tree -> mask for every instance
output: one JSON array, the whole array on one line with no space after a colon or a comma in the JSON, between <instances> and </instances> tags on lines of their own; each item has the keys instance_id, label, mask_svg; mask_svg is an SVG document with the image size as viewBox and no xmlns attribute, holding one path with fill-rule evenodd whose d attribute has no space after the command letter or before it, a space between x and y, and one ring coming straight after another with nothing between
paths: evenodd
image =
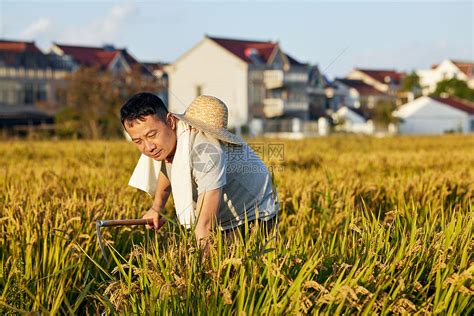
<instances>
[{"instance_id":1,"label":"tree","mask_svg":"<svg viewBox=\"0 0 474 316\"><path fill-rule=\"evenodd\" d=\"M413 71L411 73L403 78L401 86L402 90L402 91L411 92L416 96L421 94L421 90L420 79L418 75Z\"/></svg>"},{"instance_id":2,"label":"tree","mask_svg":"<svg viewBox=\"0 0 474 316\"><path fill-rule=\"evenodd\" d=\"M453 79L448 79L438 82L435 91L432 95L435 96L441 96L445 94L458 97L464 99L474 102L474 89L470 88L465 81L455 78L451 78Z\"/></svg>"},{"instance_id":3,"label":"tree","mask_svg":"<svg viewBox=\"0 0 474 316\"><path fill-rule=\"evenodd\" d=\"M377 102L375 106L372 110L371 117L375 125L387 127L391 123L398 123L399 119L392 114L396 109L396 105L394 101L386 99L382 99Z\"/></svg>"},{"instance_id":4,"label":"tree","mask_svg":"<svg viewBox=\"0 0 474 316\"><path fill-rule=\"evenodd\" d=\"M95 68L81 68L69 76L66 81L66 87L64 91L66 104L56 117L59 128L59 134L84 138L96 139L101 138L112 138L120 136L122 132L122 127L120 121L119 109L125 100L135 93L143 91L157 92L160 88L154 78L150 76L144 76L138 67L133 69L127 73L117 73L105 72Z\"/></svg>"}]
</instances>

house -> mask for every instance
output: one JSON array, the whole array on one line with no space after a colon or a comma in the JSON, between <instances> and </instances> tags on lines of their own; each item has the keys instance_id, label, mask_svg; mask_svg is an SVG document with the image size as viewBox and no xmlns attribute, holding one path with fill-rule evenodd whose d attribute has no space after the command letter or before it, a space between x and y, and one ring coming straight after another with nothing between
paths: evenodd
<instances>
[{"instance_id":1,"label":"house","mask_svg":"<svg viewBox=\"0 0 474 316\"><path fill-rule=\"evenodd\" d=\"M150 72L158 79L165 80L167 81L167 74L164 67L168 66L168 63L156 62L143 62L142 64L146 67L147 67Z\"/></svg>"},{"instance_id":2,"label":"house","mask_svg":"<svg viewBox=\"0 0 474 316\"><path fill-rule=\"evenodd\" d=\"M60 60L44 53L32 42L4 40L0 40L0 104L23 106L33 106L42 103L53 101L55 96L55 88L60 80L61 82L71 70L67 65L62 64Z\"/></svg>"},{"instance_id":3,"label":"house","mask_svg":"<svg viewBox=\"0 0 474 316\"><path fill-rule=\"evenodd\" d=\"M327 117L328 102L327 101L326 90L330 85L330 81L326 77L319 69L320 68L316 65L310 67L309 72L309 76L306 90L307 90L309 106L309 118L312 120L316 120L322 117Z\"/></svg>"},{"instance_id":4,"label":"house","mask_svg":"<svg viewBox=\"0 0 474 316\"><path fill-rule=\"evenodd\" d=\"M310 69L309 65L299 62L281 49L279 42L235 39L212 37L206 35L201 41L165 69L168 74L169 84L169 109L176 112L183 112L195 97L202 94L207 94L216 96L223 100L229 107L229 127L238 130L259 126L256 130L266 130L267 120L272 119L272 126L283 123L276 129L280 130L285 126L296 126L292 123L294 118L302 122L309 118L309 101L306 89L308 84Z\"/></svg>"},{"instance_id":5,"label":"house","mask_svg":"<svg viewBox=\"0 0 474 316\"><path fill-rule=\"evenodd\" d=\"M81 46L53 43L50 49L51 54L57 56L66 64L70 65L72 69L76 70L82 67L95 67L101 71L116 74L126 74L126 83L133 82L138 77L142 81L141 84L146 84L146 89L152 91L166 102L167 100L167 93L168 85L167 76L164 70L165 64L159 63L141 63L124 48L116 48L112 45L105 45L101 47Z\"/></svg>"},{"instance_id":6,"label":"house","mask_svg":"<svg viewBox=\"0 0 474 316\"><path fill-rule=\"evenodd\" d=\"M64 79L71 69L56 57L44 53L32 42L8 40L0 40L0 128L14 129L20 125L27 126L32 126L44 123L48 124L52 122L52 114L47 112L49 105L57 102L57 89L64 83Z\"/></svg>"},{"instance_id":7,"label":"house","mask_svg":"<svg viewBox=\"0 0 474 316\"><path fill-rule=\"evenodd\" d=\"M346 79L356 80L360 80L367 84L384 93L392 95L395 95L398 89L405 74L394 70L367 69L355 68L346 77Z\"/></svg>"},{"instance_id":8,"label":"house","mask_svg":"<svg viewBox=\"0 0 474 316\"><path fill-rule=\"evenodd\" d=\"M337 111L332 114L332 118L334 123L336 133L337 132L361 133L368 134L374 134L374 126L372 120L365 118L363 113L359 109L348 106L341 106Z\"/></svg>"},{"instance_id":9,"label":"house","mask_svg":"<svg viewBox=\"0 0 474 316\"><path fill-rule=\"evenodd\" d=\"M97 67L102 70L106 71L110 71L114 73L119 72L130 72L132 69L137 68L143 76L152 77L154 76L147 67L139 62L125 49L118 49L111 45L105 45L101 47L77 46L53 43L50 49L50 53L61 58L65 64L68 64L71 68L76 69L80 67Z\"/></svg>"},{"instance_id":10,"label":"house","mask_svg":"<svg viewBox=\"0 0 474 316\"><path fill-rule=\"evenodd\" d=\"M351 108L360 109L364 116L368 116L371 109L375 107L380 100L389 100L391 99L389 95L360 80L341 78L337 78L332 82L331 86L326 89L329 100L329 108L336 112L341 106L347 106Z\"/></svg>"},{"instance_id":11,"label":"house","mask_svg":"<svg viewBox=\"0 0 474 316\"><path fill-rule=\"evenodd\" d=\"M374 133L380 135L393 134L394 130L393 119L390 114L395 106L395 100L393 96L379 90L361 80L355 79L336 78L326 90L328 98L329 113L335 113L340 109L346 106L348 110L354 111L363 117L367 126L363 127L358 126L356 131L350 131L353 132ZM388 116L384 114L388 112Z\"/></svg>"},{"instance_id":12,"label":"house","mask_svg":"<svg viewBox=\"0 0 474 316\"><path fill-rule=\"evenodd\" d=\"M470 88L474 89L474 62L470 61L460 61L447 59L443 61L439 64L432 65L431 69L427 70L420 70L416 72L420 79L420 84L423 88L423 94L427 95L434 92L436 88L438 82L443 80L455 78L462 80L466 82Z\"/></svg>"},{"instance_id":13,"label":"house","mask_svg":"<svg viewBox=\"0 0 474 316\"><path fill-rule=\"evenodd\" d=\"M159 92L156 94L165 102L163 103L168 104L168 75L165 70L165 68L168 64L167 63L157 62L143 62L142 64L151 72L157 81L157 84L159 88Z\"/></svg>"},{"instance_id":14,"label":"house","mask_svg":"<svg viewBox=\"0 0 474 316\"><path fill-rule=\"evenodd\" d=\"M474 104L465 100L453 97L444 98L423 96L400 107L394 114L401 119L399 130L400 134L440 134L453 132L466 133L474 133Z\"/></svg>"}]
</instances>

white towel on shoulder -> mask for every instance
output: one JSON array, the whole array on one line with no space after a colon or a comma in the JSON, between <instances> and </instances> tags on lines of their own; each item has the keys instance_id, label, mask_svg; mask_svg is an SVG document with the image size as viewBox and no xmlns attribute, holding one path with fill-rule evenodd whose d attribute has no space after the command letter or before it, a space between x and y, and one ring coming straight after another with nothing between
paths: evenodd
<instances>
[{"instance_id":1,"label":"white towel on shoulder","mask_svg":"<svg viewBox=\"0 0 474 316\"><path fill-rule=\"evenodd\" d=\"M190 139L190 134L192 130L188 125L177 119L177 133L178 137L177 142L176 149L171 169L171 186L178 219L180 223L188 228L195 222L194 203L192 193L191 168L190 155L191 148ZM129 181L129 185L144 191L154 197L157 187L158 178L160 174L161 166L161 161L157 161L142 154Z\"/></svg>"}]
</instances>

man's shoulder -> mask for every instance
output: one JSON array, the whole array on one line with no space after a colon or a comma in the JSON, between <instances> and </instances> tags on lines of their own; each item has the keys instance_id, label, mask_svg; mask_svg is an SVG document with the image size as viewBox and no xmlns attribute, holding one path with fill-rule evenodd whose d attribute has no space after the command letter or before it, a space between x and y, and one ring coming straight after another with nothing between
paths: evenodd
<instances>
[{"instance_id":1,"label":"man's shoulder","mask_svg":"<svg viewBox=\"0 0 474 316\"><path fill-rule=\"evenodd\" d=\"M210 145L218 147L223 147L224 143L223 143L215 137L214 136L197 129L193 129L191 132L191 142L193 149L197 146L204 145Z\"/></svg>"}]
</instances>

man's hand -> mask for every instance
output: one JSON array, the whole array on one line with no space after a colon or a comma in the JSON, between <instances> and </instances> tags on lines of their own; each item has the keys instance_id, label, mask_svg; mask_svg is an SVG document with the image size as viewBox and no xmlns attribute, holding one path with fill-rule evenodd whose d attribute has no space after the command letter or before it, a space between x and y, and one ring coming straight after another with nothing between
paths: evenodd
<instances>
[{"instance_id":1,"label":"man's hand","mask_svg":"<svg viewBox=\"0 0 474 316\"><path fill-rule=\"evenodd\" d=\"M153 229L158 230L164 223L164 219L160 217L159 212L153 208L150 208L144 215L142 218L145 219L152 219L153 221L153 226L149 225L146 225L146 228L149 229Z\"/></svg>"},{"instance_id":2,"label":"man's hand","mask_svg":"<svg viewBox=\"0 0 474 316\"><path fill-rule=\"evenodd\" d=\"M148 210L142 218L147 219L151 218L153 221L153 226L149 225L145 225L147 229L153 229L157 230L164 225L165 221L161 216L159 212L164 209L169 196L171 192L171 184L169 180L166 175L162 172L160 172L160 176L158 178L157 189L155 193L154 201L151 208Z\"/></svg>"}]
</instances>

